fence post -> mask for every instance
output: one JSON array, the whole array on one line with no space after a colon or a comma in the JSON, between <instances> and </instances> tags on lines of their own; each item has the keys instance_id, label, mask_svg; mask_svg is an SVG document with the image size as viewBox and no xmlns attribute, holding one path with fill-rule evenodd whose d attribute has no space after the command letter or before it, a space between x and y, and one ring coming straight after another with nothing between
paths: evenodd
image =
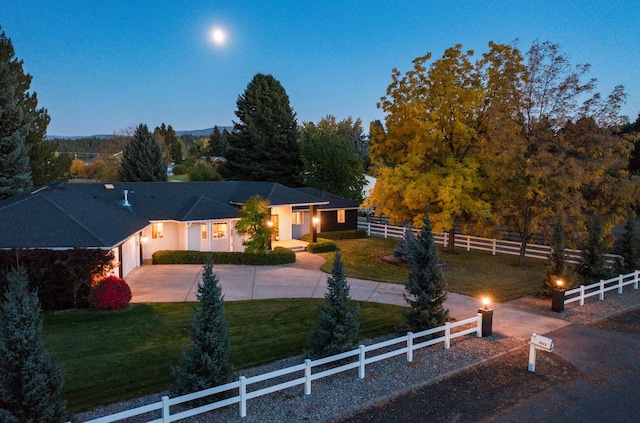
<instances>
[{"instance_id":1,"label":"fence post","mask_svg":"<svg viewBox=\"0 0 640 423\"><path fill-rule=\"evenodd\" d=\"M582 306L584 305L584 285L580 285L580 298L579 305Z\"/></svg>"},{"instance_id":2,"label":"fence post","mask_svg":"<svg viewBox=\"0 0 640 423\"><path fill-rule=\"evenodd\" d=\"M239 389L240 403L240 417L246 417L247 412L246 407L246 377L244 376L240 376L239 379L240 384Z\"/></svg>"},{"instance_id":3,"label":"fence post","mask_svg":"<svg viewBox=\"0 0 640 423\"><path fill-rule=\"evenodd\" d=\"M618 290L618 294L620 295L622 294L623 286L623 276L621 273L619 276Z\"/></svg>"},{"instance_id":4,"label":"fence post","mask_svg":"<svg viewBox=\"0 0 640 423\"><path fill-rule=\"evenodd\" d=\"M407 362L412 362L413 360L413 332L407 332Z\"/></svg>"},{"instance_id":5,"label":"fence post","mask_svg":"<svg viewBox=\"0 0 640 423\"><path fill-rule=\"evenodd\" d=\"M638 283L640 272L639 270L637 270L635 271L634 280L634 289L638 289Z\"/></svg>"},{"instance_id":6,"label":"fence post","mask_svg":"<svg viewBox=\"0 0 640 423\"><path fill-rule=\"evenodd\" d=\"M483 337L482 336L482 331L483 317L482 313L478 313L477 316L477 327L476 336L479 338Z\"/></svg>"},{"instance_id":7,"label":"fence post","mask_svg":"<svg viewBox=\"0 0 640 423\"><path fill-rule=\"evenodd\" d=\"M384 238L388 238L388 225L386 224L384 224Z\"/></svg>"},{"instance_id":8,"label":"fence post","mask_svg":"<svg viewBox=\"0 0 640 423\"><path fill-rule=\"evenodd\" d=\"M600 282L599 299L600 300L604 300L604 280L601 279Z\"/></svg>"},{"instance_id":9,"label":"fence post","mask_svg":"<svg viewBox=\"0 0 640 423\"><path fill-rule=\"evenodd\" d=\"M309 359L305 359L305 395L311 395L311 360Z\"/></svg>"},{"instance_id":10,"label":"fence post","mask_svg":"<svg viewBox=\"0 0 640 423\"><path fill-rule=\"evenodd\" d=\"M162 396L162 422L164 423L169 422L170 415L169 402L168 404L169 398L170 397L166 396Z\"/></svg>"},{"instance_id":11,"label":"fence post","mask_svg":"<svg viewBox=\"0 0 640 423\"><path fill-rule=\"evenodd\" d=\"M443 245L446 247L448 244L448 232L444 231L446 232L443 232Z\"/></svg>"},{"instance_id":12,"label":"fence post","mask_svg":"<svg viewBox=\"0 0 640 423\"><path fill-rule=\"evenodd\" d=\"M365 376L365 346L360 344L359 349L359 378L364 380Z\"/></svg>"},{"instance_id":13,"label":"fence post","mask_svg":"<svg viewBox=\"0 0 640 423\"><path fill-rule=\"evenodd\" d=\"M369 221L367 221L367 235L370 236L371 236L371 222Z\"/></svg>"},{"instance_id":14,"label":"fence post","mask_svg":"<svg viewBox=\"0 0 640 423\"><path fill-rule=\"evenodd\" d=\"M445 349L449 349L450 347L450 322L445 322L445 340L444 345Z\"/></svg>"},{"instance_id":15,"label":"fence post","mask_svg":"<svg viewBox=\"0 0 640 423\"><path fill-rule=\"evenodd\" d=\"M493 239L492 242L492 255L494 255L495 257L496 253L497 243L496 239Z\"/></svg>"},{"instance_id":16,"label":"fence post","mask_svg":"<svg viewBox=\"0 0 640 423\"><path fill-rule=\"evenodd\" d=\"M466 248L468 253L470 250L471 242L470 237L472 236L468 235L467 236L467 243Z\"/></svg>"}]
</instances>

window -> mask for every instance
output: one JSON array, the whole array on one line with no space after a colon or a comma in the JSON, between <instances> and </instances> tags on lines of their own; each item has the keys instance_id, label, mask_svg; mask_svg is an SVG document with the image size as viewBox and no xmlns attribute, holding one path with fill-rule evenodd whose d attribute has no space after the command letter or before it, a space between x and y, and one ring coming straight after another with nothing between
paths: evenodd
<instances>
[{"instance_id":1,"label":"window","mask_svg":"<svg viewBox=\"0 0 640 423\"><path fill-rule=\"evenodd\" d=\"M338 223L345 223L345 210L337 210L337 219Z\"/></svg>"},{"instance_id":2,"label":"window","mask_svg":"<svg viewBox=\"0 0 640 423\"><path fill-rule=\"evenodd\" d=\"M304 223L303 220L303 216L304 216L303 212L293 212L292 215L292 224L295 225L301 225Z\"/></svg>"},{"instance_id":3,"label":"window","mask_svg":"<svg viewBox=\"0 0 640 423\"><path fill-rule=\"evenodd\" d=\"M208 237L207 231L208 225L205 223L201 223L201 239L205 240L209 238Z\"/></svg>"},{"instance_id":4,"label":"window","mask_svg":"<svg viewBox=\"0 0 640 423\"><path fill-rule=\"evenodd\" d=\"M227 223L215 223L213 224L212 237L214 239L219 239L226 238L227 236Z\"/></svg>"},{"instance_id":5,"label":"window","mask_svg":"<svg viewBox=\"0 0 640 423\"><path fill-rule=\"evenodd\" d=\"M163 237L163 223L152 223L152 239L162 239Z\"/></svg>"}]
</instances>

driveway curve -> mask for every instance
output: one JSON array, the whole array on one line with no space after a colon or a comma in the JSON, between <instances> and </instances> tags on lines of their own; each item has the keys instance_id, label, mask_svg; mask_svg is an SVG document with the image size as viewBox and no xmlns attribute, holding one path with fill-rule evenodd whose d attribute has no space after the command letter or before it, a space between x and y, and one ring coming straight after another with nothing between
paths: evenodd
<instances>
[{"instance_id":1,"label":"driveway curve","mask_svg":"<svg viewBox=\"0 0 640 423\"><path fill-rule=\"evenodd\" d=\"M276 266L214 265L214 271L219 277L222 290L226 301L253 300L273 298L324 298L328 275L319 269L325 261L322 257L306 252L296 253L296 263ZM128 275L126 279L132 290L132 302L142 303L157 302L189 302L196 301L195 292L201 279L202 265L148 265L137 268ZM508 336L527 340L533 332L544 334L568 325L566 321L533 314L509 308L500 304L494 304L493 331ZM351 278L347 278L353 300L406 306L404 285ZM479 299L450 292L445 305L453 318L460 320L475 316L480 306Z\"/></svg>"}]
</instances>

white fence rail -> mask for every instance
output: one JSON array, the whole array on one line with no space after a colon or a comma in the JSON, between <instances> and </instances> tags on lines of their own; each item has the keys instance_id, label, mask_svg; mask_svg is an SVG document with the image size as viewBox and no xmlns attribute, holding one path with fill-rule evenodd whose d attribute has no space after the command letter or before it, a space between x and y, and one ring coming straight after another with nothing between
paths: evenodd
<instances>
[{"instance_id":1,"label":"white fence rail","mask_svg":"<svg viewBox=\"0 0 640 423\"><path fill-rule=\"evenodd\" d=\"M304 395L311 395L313 381L353 369L357 369L359 378L364 379L367 365L399 355L406 355L407 362L412 362L414 351L443 342L444 348L449 350L452 339L475 333L477 337L482 337L482 314L478 313L475 317L460 321L448 322L442 326L416 333L409 332L404 336L367 346L361 345L357 349L340 354L316 360L305 359L304 363L264 374L251 377L240 376L238 381L183 396L172 398L164 395L159 402L88 421L87 423L109 423L152 412L160 411L161 417L149 421L155 423L165 423L172 422L238 403L240 417L247 417L247 400L304 384ZM170 408L217 394L235 392L239 395L172 414ZM250 386L265 381L276 380L275 384L249 391ZM333 363L351 359L348 363L325 368ZM319 367L323 368L316 373L312 372ZM390 348L399 345L395 350Z\"/></svg>"},{"instance_id":2,"label":"white fence rail","mask_svg":"<svg viewBox=\"0 0 640 423\"><path fill-rule=\"evenodd\" d=\"M455 247L466 248L467 251L474 250L490 252L494 255L499 254L516 255L520 255L521 242L484 238L461 234L456 234L455 241ZM362 229L366 230L369 236L378 236L386 238L403 238L406 227L391 226L386 224L380 224L369 222L358 222L358 229ZM530 258L547 260L551 251L551 246L536 244L527 244L526 249L525 256ZM565 254L569 263L578 264L581 256L581 250L565 249ZM434 240L436 244L447 246L449 235L446 231L441 234L434 234ZM606 254L608 264L614 264L616 260L619 256L611 254ZM413 229L414 233L418 233L418 229Z\"/></svg>"},{"instance_id":3,"label":"white fence rail","mask_svg":"<svg viewBox=\"0 0 640 423\"><path fill-rule=\"evenodd\" d=\"M640 274L640 270L635 270L637 271L624 275L620 275L616 277L598 282L588 285L581 285L580 287L570 290L564 292L564 305L574 302L579 301L579 305L583 307L585 299L597 295L599 296L599 300L604 300L605 294L607 291L617 290L618 294L622 294L623 286L633 285L633 288L637 290Z\"/></svg>"}]
</instances>

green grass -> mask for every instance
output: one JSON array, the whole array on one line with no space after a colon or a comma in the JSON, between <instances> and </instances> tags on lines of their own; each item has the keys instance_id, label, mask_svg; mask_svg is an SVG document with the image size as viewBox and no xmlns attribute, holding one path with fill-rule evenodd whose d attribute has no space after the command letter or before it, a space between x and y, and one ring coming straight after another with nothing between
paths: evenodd
<instances>
[{"instance_id":1,"label":"green grass","mask_svg":"<svg viewBox=\"0 0 640 423\"><path fill-rule=\"evenodd\" d=\"M545 260L527 259L527 267L518 267L518 256L502 255L495 256L485 252L456 249L456 254L449 254L440 249L439 253L440 261L450 263L452 268L444 273L450 291L476 297L488 295L494 302L504 302L524 296L537 293L542 283L542 278L547 264ZM407 269L386 263L379 258L383 255L391 254L397 243L396 239L371 237L366 239L344 240L336 241L342 252L345 271L348 277L395 283L404 283L410 273ZM322 267L323 271L330 273L333 265L334 252L320 254L328 260Z\"/></svg>"},{"instance_id":2,"label":"green grass","mask_svg":"<svg viewBox=\"0 0 640 423\"><path fill-rule=\"evenodd\" d=\"M71 411L79 411L164 390L173 382L170 366L180 364L182 348L187 346L193 303L156 303L152 304L135 304L118 312L102 312L87 310L73 310L61 312L46 312L45 317L45 337L51 354L65 367L66 374L63 394ZM301 353L306 346L318 315L317 306L323 302L317 299L275 299L256 301L226 302L226 311L229 322L232 348L231 360L237 370L262 364ZM361 339L391 333L402 320L400 307L362 302L359 317Z\"/></svg>"}]
</instances>

